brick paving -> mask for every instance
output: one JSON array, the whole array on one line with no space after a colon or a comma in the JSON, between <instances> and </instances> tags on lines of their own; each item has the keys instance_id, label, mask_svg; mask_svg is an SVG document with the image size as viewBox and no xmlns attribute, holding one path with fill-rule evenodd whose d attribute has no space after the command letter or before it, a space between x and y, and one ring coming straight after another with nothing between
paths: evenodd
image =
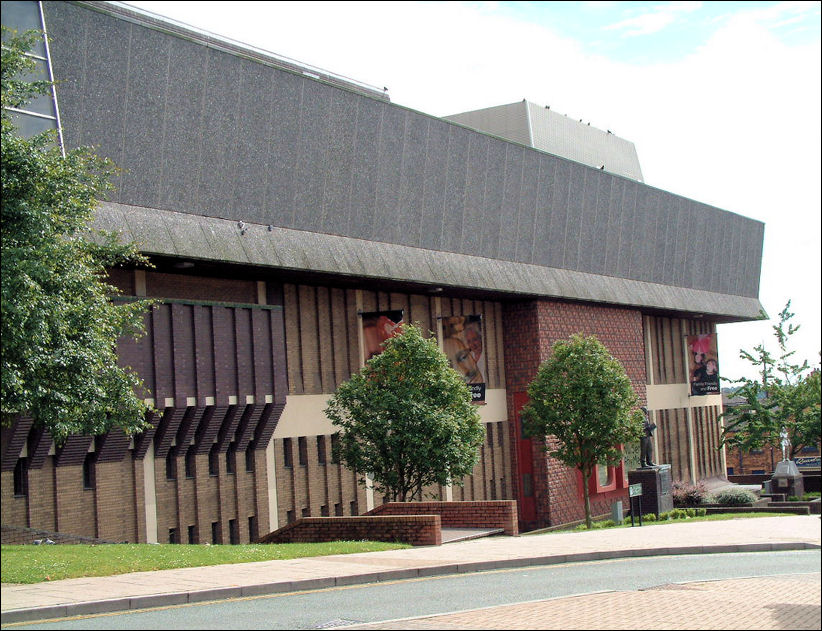
<instances>
[{"instance_id":1,"label":"brick paving","mask_svg":"<svg viewBox=\"0 0 822 631\"><path fill-rule=\"evenodd\" d=\"M532 602L373 624L345 627L349 629L601 629L751 629L819 630L822 625L820 614L820 573L773 577L737 579L668 585L641 591L615 591Z\"/></svg>"}]
</instances>

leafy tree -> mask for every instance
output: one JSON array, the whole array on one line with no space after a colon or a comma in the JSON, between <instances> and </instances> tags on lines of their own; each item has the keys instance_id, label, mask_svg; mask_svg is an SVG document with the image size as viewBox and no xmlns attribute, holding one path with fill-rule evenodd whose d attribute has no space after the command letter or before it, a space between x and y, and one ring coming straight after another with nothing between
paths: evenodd
<instances>
[{"instance_id":1,"label":"leafy tree","mask_svg":"<svg viewBox=\"0 0 822 631\"><path fill-rule=\"evenodd\" d=\"M484 439L484 431L477 408L471 403L470 391L462 379L453 369L433 338L425 340L418 326L405 325L399 334L386 341L382 352L367 362L363 370L340 385L324 413L341 429L334 455L349 468L372 475L377 490L388 495L392 501L409 501L416 496L421 499L423 487L433 484L462 484L462 478L472 471L478 460L478 449Z\"/></svg>"},{"instance_id":2,"label":"leafy tree","mask_svg":"<svg viewBox=\"0 0 822 631\"><path fill-rule=\"evenodd\" d=\"M116 235L89 229L96 203L109 187L113 166L84 148L62 154L53 131L27 139L20 137L11 119L8 107L22 107L34 96L48 90L49 82L28 82L20 78L33 69L33 61L24 54L41 34L32 31L21 36L3 29L2 60L2 422L5 427L24 413L46 428L59 444L71 433L99 434L117 426L130 434L143 428L146 406L134 393L142 384L134 374L117 366L116 342L120 335L140 332L145 303L113 303L110 296L118 291L106 282L106 268L125 262L145 262L132 245L118 244Z\"/></svg>"},{"instance_id":3,"label":"leafy tree","mask_svg":"<svg viewBox=\"0 0 822 631\"><path fill-rule=\"evenodd\" d=\"M792 359L796 351L790 349L790 339L801 327L789 321L796 315L790 311L790 300L780 313L778 322L772 326L779 351L775 357L761 343L751 351L741 350L740 357L759 369L758 379L742 378L731 382L738 385L732 396L741 400L740 404L728 408L723 414L725 425L723 432L723 443L744 451L761 448L766 445L780 445L780 429L786 428L790 442L789 459L793 459L803 446L811 446L820 444L820 373L818 368L811 371L807 360L798 365Z\"/></svg>"},{"instance_id":4,"label":"leafy tree","mask_svg":"<svg viewBox=\"0 0 822 631\"><path fill-rule=\"evenodd\" d=\"M552 347L551 357L540 365L536 376L527 389L529 402L522 411L526 435L543 439L543 448L548 449L547 437L553 436L556 440L555 447L549 454L568 466L580 470L583 480L585 516L587 529L592 525L588 482L597 464L613 466L622 458L621 445L639 439L642 434L643 413L637 409L639 402L624 368L595 336L586 337L578 333L567 340L559 340Z\"/></svg>"}]
</instances>

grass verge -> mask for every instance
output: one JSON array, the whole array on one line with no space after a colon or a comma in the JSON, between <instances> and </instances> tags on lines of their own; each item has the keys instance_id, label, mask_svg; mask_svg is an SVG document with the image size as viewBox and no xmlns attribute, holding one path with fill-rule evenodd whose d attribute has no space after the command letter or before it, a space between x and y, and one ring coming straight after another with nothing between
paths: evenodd
<instances>
[{"instance_id":1,"label":"grass verge","mask_svg":"<svg viewBox=\"0 0 822 631\"><path fill-rule=\"evenodd\" d=\"M719 513L685 518L661 520L648 520L643 515L643 526L702 521L718 521L740 519L791 516L797 516L792 513ZM521 533L525 535L577 532L583 532L588 531L583 524L576 523L565 528L552 528ZM631 528L631 522L630 517L626 517L623 523L619 525L610 520L594 521L592 529L615 528ZM639 518L635 517L635 527L639 527Z\"/></svg>"},{"instance_id":2,"label":"grass verge","mask_svg":"<svg viewBox=\"0 0 822 631\"><path fill-rule=\"evenodd\" d=\"M410 547L406 544L363 541L339 541L337 542L300 544L192 545L107 544L103 545L68 544L56 545L1 545L0 552L2 559L0 566L0 580L4 583L32 584L45 581L94 576L108 576L133 572L274 560L398 549Z\"/></svg>"}]
</instances>

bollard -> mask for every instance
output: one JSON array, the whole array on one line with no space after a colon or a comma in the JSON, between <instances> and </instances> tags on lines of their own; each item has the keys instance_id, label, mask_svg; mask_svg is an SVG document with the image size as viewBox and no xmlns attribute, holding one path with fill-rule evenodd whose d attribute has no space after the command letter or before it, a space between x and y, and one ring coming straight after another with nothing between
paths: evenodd
<instances>
[{"instance_id":1,"label":"bollard","mask_svg":"<svg viewBox=\"0 0 822 631\"><path fill-rule=\"evenodd\" d=\"M617 525L622 524L623 520L623 505L621 501L617 501L612 504L612 519Z\"/></svg>"}]
</instances>

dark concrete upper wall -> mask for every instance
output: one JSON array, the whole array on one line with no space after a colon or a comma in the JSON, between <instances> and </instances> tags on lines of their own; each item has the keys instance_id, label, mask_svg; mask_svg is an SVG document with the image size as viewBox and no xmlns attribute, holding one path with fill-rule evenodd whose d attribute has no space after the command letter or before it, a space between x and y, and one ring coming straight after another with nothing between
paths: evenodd
<instances>
[{"instance_id":1,"label":"dark concrete upper wall","mask_svg":"<svg viewBox=\"0 0 822 631\"><path fill-rule=\"evenodd\" d=\"M758 296L764 225L752 220L554 156L466 129L430 116L223 51L76 4L44 2L62 122L68 146L92 144L124 170L111 201L137 206L165 209L471 255L748 297Z\"/></svg>"}]
</instances>

